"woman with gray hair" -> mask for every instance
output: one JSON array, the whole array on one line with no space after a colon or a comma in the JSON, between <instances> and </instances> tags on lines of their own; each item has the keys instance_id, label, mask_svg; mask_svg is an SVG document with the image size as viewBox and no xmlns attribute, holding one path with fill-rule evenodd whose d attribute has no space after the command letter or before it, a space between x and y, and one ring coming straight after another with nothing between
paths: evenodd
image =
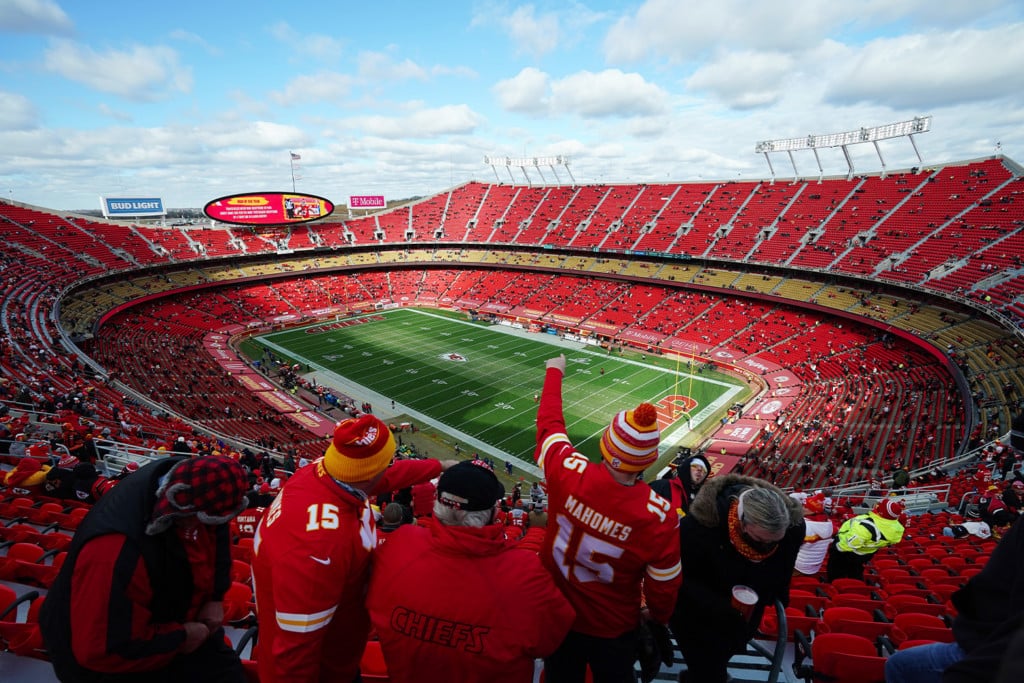
<instances>
[{"instance_id":1,"label":"woman with gray hair","mask_svg":"<svg viewBox=\"0 0 1024 683\"><path fill-rule=\"evenodd\" d=\"M731 474L708 479L692 503L687 515L680 520L680 534L683 581L670 625L688 667L679 680L717 683L726 681L728 661L733 655L743 651L747 642L753 635L765 609L778 600L788 604L788 590L797 554L806 533L801 504L774 486L760 479Z\"/></svg>"}]
</instances>

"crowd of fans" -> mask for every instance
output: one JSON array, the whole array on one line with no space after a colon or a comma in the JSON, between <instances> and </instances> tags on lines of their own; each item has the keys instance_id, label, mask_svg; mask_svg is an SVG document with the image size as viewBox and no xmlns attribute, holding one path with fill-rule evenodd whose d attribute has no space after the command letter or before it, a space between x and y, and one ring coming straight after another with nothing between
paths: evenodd
<instances>
[{"instance_id":1,"label":"crowd of fans","mask_svg":"<svg viewBox=\"0 0 1024 683\"><path fill-rule=\"evenodd\" d=\"M619 681L650 677L679 650L684 664L680 681L727 681L729 660L757 636L776 600L787 603L795 576L827 583L864 578L878 552L907 542L918 532L902 501L913 493L914 482L898 478L867 512L855 514L856 500L836 498L827 490L785 492L764 479L737 474L713 475L702 453L678 458L663 476L646 484L643 476L657 458L660 437L653 407L646 403L613 416L593 460L575 450L560 412L564 356L548 360L538 411L536 455L544 480L506 492L489 463L476 456L458 462L420 458L398 443L391 427L369 412L340 421L321 459L281 466L264 453L229 448L184 435L167 439L150 465L130 461L115 474L100 474L109 454L90 441L96 426L89 420L48 425L8 415L4 481L7 492L91 507L71 540L39 616L46 654L62 681L117 674L120 680L246 681L245 664L225 640L225 595L232 584L231 562L242 532L234 517L249 508L259 517L251 559L259 641L252 651L260 681L354 680L376 651L392 680L528 681L541 660L548 681ZM892 680L924 680L924 669L959 671L961 676L996 676L1024 615L1015 568L1024 494L1021 425L1016 424L1012 443L992 442L974 464L952 475L934 473L951 485L950 509L937 536L999 541L991 560L951 599L953 647L891 654ZM23 433L32 425L50 438L28 442Z\"/></svg>"}]
</instances>

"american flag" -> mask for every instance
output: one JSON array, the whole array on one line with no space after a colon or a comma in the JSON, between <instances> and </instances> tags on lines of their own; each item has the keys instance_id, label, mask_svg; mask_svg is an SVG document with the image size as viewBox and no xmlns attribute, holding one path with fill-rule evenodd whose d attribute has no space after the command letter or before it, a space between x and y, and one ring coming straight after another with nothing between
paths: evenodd
<instances>
[{"instance_id":1,"label":"american flag","mask_svg":"<svg viewBox=\"0 0 1024 683\"><path fill-rule=\"evenodd\" d=\"M290 152L291 160L300 160L301 156L298 153Z\"/></svg>"}]
</instances>

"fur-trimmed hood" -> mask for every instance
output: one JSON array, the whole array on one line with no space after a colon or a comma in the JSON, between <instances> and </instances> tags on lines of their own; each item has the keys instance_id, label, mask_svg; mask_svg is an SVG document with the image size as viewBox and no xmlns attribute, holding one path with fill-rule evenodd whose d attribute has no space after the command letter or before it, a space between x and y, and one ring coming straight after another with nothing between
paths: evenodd
<instances>
[{"instance_id":1,"label":"fur-trimmed hood","mask_svg":"<svg viewBox=\"0 0 1024 683\"><path fill-rule=\"evenodd\" d=\"M689 507L688 514L694 517L702 526L716 527L720 524L718 498L728 489L735 487L740 488L761 488L774 489L786 500L790 515L790 526L797 526L803 519L803 509L800 502L788 495L777 487L761 479L737 474L728 474L719 476L709 477L704 483Z\"/></svg>"}]
</instances>

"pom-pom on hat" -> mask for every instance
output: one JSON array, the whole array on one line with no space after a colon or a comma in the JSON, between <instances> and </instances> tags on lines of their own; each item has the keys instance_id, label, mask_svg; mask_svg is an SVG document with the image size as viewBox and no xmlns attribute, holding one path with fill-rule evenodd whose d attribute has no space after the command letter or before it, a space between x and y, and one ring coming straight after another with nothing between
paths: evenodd
<instances>
[{"instance_id":1,"label":"pom-pom on hat","mask_svg":"<svg viewBox=\"0 0 1024 683\"><path fill-rule=\"evenodd\" d=\"M445 506L460 510L472 511L489 510L504 497L504 489L491 467L482 461L466 460L454 465L441 474L437 486L437 500Z\"/></svg>"},{"instance_id":2,"label":"pom-pom on hat","mask_svg":"<svg viewBox=\"0 0 1024 683\"><path fill-rule=\"evenodd\" d=\"M884 519L897 520L905 510L905 505L900 499L894 498L887 498L878 502L871 511Z\"/></svg>"},{"instance_id":3,"label":"pom-pom on hat","mask_svg":"<svg viewBox=\"0 0 1024 683\"><path fill-rule=\"evenodd\" d=\"M204 524L217 525L226 523L247 507L248 500L245 494L248 487L246 470L242 465L228 457L220 456L201 456L182 460L172 467L162 478L156 493L157 500L151 520L146 529L147 535L155 535L167 530L176 518L194 515Z\"/></svg>"},{"instance_id":4,"label":"pom-pom on hat","mask_svg":"<svg viewBox=\"0 0 1024 683\"><path fill-rule=\"evenodd\" d=\"M656 461L658 454L658 447L660 439L656 408L648 403L641 403L636 409L620 411L603 434L600 444L600 449L603 459L613 469L624 472L641 472Z\"/></svg>"},{"instance_id":5,"label":"pom-pom on hat","mask_svg":"<svg viewBox=\"0 0 1024 683\"><path fill-rule=\"evenodd\" d=\"M396 452L396 445L393 435L387 425L374 415L368 414L360 417L339 422L335 428L333 438L324 455L323 464L329 474L336 479L346 482L360 482L370 480L389 466Z\"/></svg>"}]
</instances>

